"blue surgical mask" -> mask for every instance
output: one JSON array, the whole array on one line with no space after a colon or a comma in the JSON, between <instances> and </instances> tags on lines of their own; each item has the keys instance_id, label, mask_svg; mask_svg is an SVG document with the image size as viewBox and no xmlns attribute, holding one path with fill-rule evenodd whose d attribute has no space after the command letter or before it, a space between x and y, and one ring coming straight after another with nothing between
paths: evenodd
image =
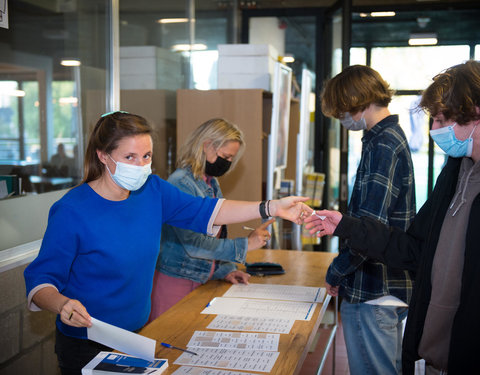
<instances>
[{"instance_id":1,"label":"blue surgical mask","mask_svg":"<svg viewBox=\"0 0 480 375\"><path fill-rule=\"evenodd\" d=\"M151 163L147 164L143 166L138 166L120 162L116 162L109 154L110 159L116 164L116 169L114 174L112 174L107 165L107 169L114 182L120 187L130 191L134 191L140 189L143 185L151 173Z\"/></svg>"},{"instance_id":2,"label":"blue surgical mask","mask_svg":"<svg viewBox=\"0 0 480 375\"><path fill-rule=\"evenodd\" d=\"M364 117L364 113L362 113L361 119L357 121L353 120L353 119L349 112L347 112L343 114L343 115L340 119L341 124L348 130L357 131L362 130L366 130L367 126L366 121Z\"/></svg>"},{"instance_id":3,"label":"blue surgical mask","mask_svg":"<svg viewBox=\"0 0 480 375\"><path fill-rule=\"evenodd\" d=\"M472 136L474 131L475 131L476 125L467 139L462 141L457 139L453 128L458 124L455 123L449 126L437 129L430 130L430 135L436 144L448 155L455 158L464 157L470 157L472 154L473 144L473 140Z\"/></svg>"}]
</instances>

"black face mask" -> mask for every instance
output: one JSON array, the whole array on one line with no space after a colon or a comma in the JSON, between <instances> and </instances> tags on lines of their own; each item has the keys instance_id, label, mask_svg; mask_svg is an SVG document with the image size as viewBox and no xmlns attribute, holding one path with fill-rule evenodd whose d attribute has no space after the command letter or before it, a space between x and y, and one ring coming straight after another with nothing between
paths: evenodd
<instances>
[{"instance_id":1,"label":"black face mask","mask_svg":"<svg viewBox=\"0 0 480 375\"><path fill-rule=\"evenodd\" d=\"M207 175L215 177L219 177L225 174L229 169L231 165L231 162L217 155L217 158L214 163L209 163L211 162L206 161L205 172Z\"/></svg>"}]
</instances>

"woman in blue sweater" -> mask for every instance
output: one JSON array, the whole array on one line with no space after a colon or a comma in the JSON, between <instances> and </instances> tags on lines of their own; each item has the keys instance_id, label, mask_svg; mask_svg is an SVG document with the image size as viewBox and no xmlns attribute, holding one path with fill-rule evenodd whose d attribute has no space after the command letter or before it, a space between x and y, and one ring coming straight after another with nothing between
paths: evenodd
<instances>
[{"instance_id":1,"label":"woman in blue sweater","mask_svg":"<svg viewBox=\"0 0 480 375\"><path fill-rule=\"evenodd\" d=\"M104 348L88 340L85 327L91 326L91 316L106 322L131 331L139 330L147 321L150 311L150 297L155 266L158 254L163 223L215 236L221 225L263 217L265 202L245 202L195 197L185 193L151 173L152 143L152 129L143 117L119 111L103 115L97 123L90 137L85 157L83 183L71 190L51 207L47 227L38 257L24 270L29 310L47 310L57 313L56 351L62 374L80 374L82 367ZM307 198L290 197L269 202L271 215L298 222L303 211L312 211L302 203Z\"/></svg>"}]
</instances>

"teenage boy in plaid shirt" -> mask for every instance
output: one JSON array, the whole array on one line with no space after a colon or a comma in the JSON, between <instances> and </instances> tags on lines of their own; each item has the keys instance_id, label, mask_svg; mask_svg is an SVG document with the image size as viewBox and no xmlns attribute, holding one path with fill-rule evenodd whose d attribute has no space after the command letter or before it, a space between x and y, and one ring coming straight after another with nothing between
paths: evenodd
<instances>
[{"instance_id":1,"label":"teenage boy in plaid shirt","mask_svg":"<svg viewBox=\"0 0 480 375\"><path fill-rule=\"evenodd\" d=\"M361 159L357 171L356 178L347 213L355 217L365 216L379 220L384 223L406 230L415 214L414 174L410 151L405 135L398 121L398 115L391 115L388 108L393 92L377 71L366 66L354 65L347 68L326 83L322 96L322 111L326 116L338 118L343 126L352 131L364 130ZM326 278L327 292L333 296L342 295L341 315L351 375L376 374L401 374L402 321L406 316L412 290L413 276L406 270L394 269L372 259L354 252L344 243L329 268Z\"/></svg>"}]
</instances>

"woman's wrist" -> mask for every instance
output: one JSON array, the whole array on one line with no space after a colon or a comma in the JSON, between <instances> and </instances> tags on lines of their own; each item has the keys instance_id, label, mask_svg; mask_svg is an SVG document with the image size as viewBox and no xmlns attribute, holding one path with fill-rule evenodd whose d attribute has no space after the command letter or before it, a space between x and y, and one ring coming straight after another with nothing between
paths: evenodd
<instances>
[{"instance_id":1,"label":"woman's wrist","mask_svg":"<svg viewBox=\"0 0 480 375\"><path fill-rule=\"evenodd\" d=\"M268 204L269 209L270 217L275 217L277 212L277 205L279 201L277 200L272 200L270 201L269 202L269 206Z\"/></svg>"},{"instance_id":2,"label":"woman's wrist","mask_svg":"<svg viewBox=\"0 0 480 375\"><path fill-rule=\"evenodd\" d=\"M262 219L267 220L275 216L277 209L276 202L278 202L278 200L265 200L267 201L262 201L259 205L259 213Z\"/></svg>"},{"instance_id":3,"label":"woman's wrist","mask_svg":"<svg viewBox=\"0 0 480 375\"><path fill-rule=\"evenodd\" d=\"M264 219L268 219L268 217L266 211L266 205L267 201L262 201L259 205L259 213L261 218Z\"/></svg>"}]
</instances>

